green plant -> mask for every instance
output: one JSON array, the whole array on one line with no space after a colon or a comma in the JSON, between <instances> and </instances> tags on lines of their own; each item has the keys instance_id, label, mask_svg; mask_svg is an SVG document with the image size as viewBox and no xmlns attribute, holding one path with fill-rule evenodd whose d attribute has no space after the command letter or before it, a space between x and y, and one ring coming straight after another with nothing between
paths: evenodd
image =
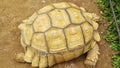
<instances>
[{"instance_id":1,"label":"green plant","mask_svg":"<svg viewBox=\"0 0 120 68\"><path fill-rule=\"evenodd\" d=\"M116 50L120 50L120 44L118 43L111 43L111 46L110 46L112 49L118 51Z\"/></svg>"},{"instance_id":2,"label":"green plant","mask_svg":"<svg viewBox=\"0 0 120 68\"><path fill-rule=\"evenodd\" d=\"M115 23L114 22L115 22L113 18L113 15L109 0L98 0L98 3L102 12L102 15L105 17L103 17L106 23L107 22L111 22L113 23L108 23L111 24L108 28L107 35L106 33L105 39L110 42L113 43L115 44L113 45L114 44L111 45L112 49L119 50L120 50L120 48L118 46L120 46L119 41L118 33L116 27ZM112 2L116 16L117 20L116 22L119 24L119 28L120 26L120 0L112 0ZM115 48L113 47L117 47L119 48Z\"/></svg>"},{"instance_id":3,"label":"green plant","mask_svg":"<svg viewBox=\"0 0 120 68\"><path fill-rule=\"evenodd\" d=\"M118 34L116 30L115 24L113 24L109 26L107 30L108 30L106 35L105 38L107 41L112 42L117 42L118 40Z\"/></svg>"},{"instance_id":4,"label":"green plant","mask_svg":"<svg viewBox=\"0 0 120 68\"><path fill-rule=\"evenodd\" d=\"M110 0L98 0L98 3L100 8L102 12L103 18L105 21L106 22L112 22L108 24L110 24L109 28L108 26L107 34L105 35L105 39L111 43L111 46L110 46L112 49L118 51L116 50L120 51L120 39L118 31L119 28L120 30L120 0L111 0L113 5L115 16L116 14L116 19L112 17L114 17L110 4ZM113 68L120 68L120 55L114 55L113 58ZM116 22L117 24L118 27L116 27Z\"/></svg>"},{"instance_id":5,"label":"green plant","mask_svg":"<svg viewBox=\"0 0 120 68\"><path fill-rule=\"evenodd\" d=\"M120 68L120 55L116 55L112 57L113 61L113 64L114 68Z\"/></svg>"}]
</instances>

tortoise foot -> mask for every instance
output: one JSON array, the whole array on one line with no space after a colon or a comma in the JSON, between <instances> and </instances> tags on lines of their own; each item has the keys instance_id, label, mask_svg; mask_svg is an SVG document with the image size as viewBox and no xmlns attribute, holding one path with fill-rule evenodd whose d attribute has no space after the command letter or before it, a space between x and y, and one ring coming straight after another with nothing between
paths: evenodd
<instances>
[{"instance_id":1,"label":"tortoise foot","mask_svg":"<svg viewBox=\"0 0 120 68\"><path fill-rule=\"evenodd\" d=\"M95 44L93 48L88 52L87 57L84 63L87 67L88 68L95 68L95 66L98 60L98 56L100 53L99 52L99 48L97 44Z\"/></svg>"},{"instance_id":2,"label":"tortoise foot","mask_svg":"<svg viewBox=\"0 0 120 68\"><path fill-rule=\"evenodd\" d=\"M84 63L87 68L95 68L96 62L91 60L86 59Z\"/></svg>"},{"instance_id":3,"label":"tortoise foot","mask_svg":"<svg viewBox=\"0 0 120 68\"><path fill-rule=\"evenodd\" d=\"M25 62L24 59L24 53L18 53L20 54L16 54L15 59L17 62Z\"/></svg>"}]
</instances>

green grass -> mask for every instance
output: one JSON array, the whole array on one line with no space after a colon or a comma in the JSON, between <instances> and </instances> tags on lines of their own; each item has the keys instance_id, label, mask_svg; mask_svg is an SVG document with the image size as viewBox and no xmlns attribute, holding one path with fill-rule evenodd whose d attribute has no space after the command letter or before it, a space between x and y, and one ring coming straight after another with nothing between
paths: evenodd
<instances>
[{"instance_id":1,"label":"green grass","mask_svg":"<svg viewBox=\"0 0 120 68\"><path fill-rule=\"evenodd\" d=\"M114 68L120 68L120 55L116 55L112 57L113 59L113 64Z\"/></svg>"},{"instance_id":2,"label":"green grass","mask_svg":"<svg viewBox=\"0 0 120 68\"><path fill-rule=\"evenodd\" d=\"M108 26L107 34L105 35L105 39L111 43L110 47L114 50L119 51L120 51L120 44L117 30L115 24L115 20L114 22L112 10L110 6L109 0L98 0L98 2L100 9L101 9L104 21L110 24L109 28ZM114 8L115 14L117 18L117 22L119 25L119 29L120 27L120 0L112 0L113 8ZM113 58L113 68L120 68L120 55L114 55Z\"/></svg>"}]
</instances>

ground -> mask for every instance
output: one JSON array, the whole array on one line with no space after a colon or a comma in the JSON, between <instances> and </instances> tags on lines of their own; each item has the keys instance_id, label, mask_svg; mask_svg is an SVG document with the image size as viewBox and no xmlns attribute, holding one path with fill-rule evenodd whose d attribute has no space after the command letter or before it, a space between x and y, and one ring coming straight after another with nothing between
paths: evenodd
<instances>
[{"instance_id":1,"label":"ground","mask_svg":"<svg viewBox=\"0 0 120 68\"><path fill-rule=\"evenodd\" d=\"M15 54L18 53L23 52L23 48L21 47L20 40L20 30L18 29L18 25L23 22L21 21L32 15L33 13L34 12L46 5L56 2L67 1L73 2L74 3L85 8L88 12L93 12L100 16L100 11L96 4L95 0L0 0L0 68L32 68L30 64L26 63L19 63L14 60ZM106 32L107 28L107 25L101 20L100 19L99 24L100 24L99 31L100 34L102 39L101 40L99 44L100 49L100 53L98 62L96 66L96 68L112 68L111 59L112 54L111 50L109 46L109 43L104 40L103 37ZM62 64L57 64L50 68L85 68L83 62L85 59L85 55L83 55L78 58L68 62L60 63Z\"/></svg>"}]
</instances>

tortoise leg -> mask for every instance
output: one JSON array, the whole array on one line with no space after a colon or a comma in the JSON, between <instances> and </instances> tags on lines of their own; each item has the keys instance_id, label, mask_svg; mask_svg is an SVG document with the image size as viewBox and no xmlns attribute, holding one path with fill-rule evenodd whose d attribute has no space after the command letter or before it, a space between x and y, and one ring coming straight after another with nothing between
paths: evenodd
<instances>
[{"instance_id":1,"label":"tortoise leg","mask_svg":"<svg viewBox=\"0 0 120 68\"><path fill-rule=\"evenodd\" d=\"M32 67L38 67L39 65L39 61L40 57L38 56L40 56L38 52L36 51L32 61L32 65L31 63Z\"/></svg>"},{"instance_id":2,"label":"tortoise leg","mask_svg":"<svg viewBox=\"0 0 120 68\"><path fill-rule=\"evenodd\" d=\"M48 61L47 56L43 55L40 55L39 58L39 68L46 68L48 65Z\"/></svg>"},{"instance_id":3,"label":"tortoise leg","mask_svg":"<svg viewBox=\"0 0 120 68\"><path fill-rule=\"evenodd\" d=\"M89 68L94 68L98 60L98 56L100 53L99 52L99 48L97 42L92 49L88 52L86 60L84 61L85 65Z\"/></svg>"},{"instance_id":4,"label":"tortoise leg","mask_svg":"<svg viewBox=\"0 0 120 68\"><path fill-rule=\"evenodd\" d=\"M31 63L33 59L35 51L33 51L35 50L29 47L27 47L27 49L25 53L20 53L16 55L15 60L19 62L27 62Z\"/></svg>"},{"instance_id":5,"label":"tortoise leg","mask_svg":"<svg viewBox=\"0 0 120 68\"><path fill-rule=\"evenodd\" d=\"M33 48L29 47L27 47L27 50L24 56L24 60L29 63L31 63L35 54L35 50Z\"/></svg>"},{"instance_id":6,"label":"tortoise leg","mask_svg":"<svg viewBox=\"0 0 120 68\"><path fill-rule=\"evenodd\" d=\"M25 62L24 57L24 53L20 53L15 56L15 60L18 62Z\"/></svg>"},{"instance_id":7,"label":"tortoise leg","mask_svg":"<svg viewBox=\"0 0 120 68\"><path fill-rule=\"evenodd\" d=\"M17 62L25 62L24 57L25 54L22 52L18 54L16 54L15 59ZM24 52L26 52L26 46L23 41L23 36L21 34L21 43L24 49Z\"/></svg>"}]
</instances>

